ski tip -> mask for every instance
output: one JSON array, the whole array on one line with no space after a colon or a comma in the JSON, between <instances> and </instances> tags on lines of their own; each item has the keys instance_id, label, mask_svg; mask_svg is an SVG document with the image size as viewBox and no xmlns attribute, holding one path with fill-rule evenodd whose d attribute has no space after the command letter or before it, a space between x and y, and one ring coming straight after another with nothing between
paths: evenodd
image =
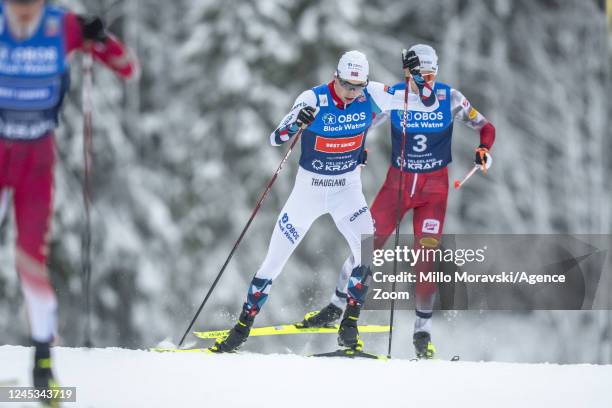
<instances>
[{"instance_id":1,"label":"ski tip","mask_svg":"<svg viewBox=\"0 0 612 408\"><path fill-rule=\"evenodd\" d=\"M455 180L454 183L454 187L455 189L459 189L461 184L459 180Z\"/></svg>"}]
</instances>

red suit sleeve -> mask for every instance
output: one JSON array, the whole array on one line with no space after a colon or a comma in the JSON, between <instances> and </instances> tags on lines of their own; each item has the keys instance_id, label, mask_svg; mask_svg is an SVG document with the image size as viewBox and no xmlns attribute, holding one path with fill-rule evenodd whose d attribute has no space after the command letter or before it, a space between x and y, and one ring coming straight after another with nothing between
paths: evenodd
<instances>
[{"instance_id":1,"label":"red suit sleeve","mask_svg":"<svg viewBox=\"0 0 612 408\"><path fill-rule=\"evenodd\" d=\"M107 40L103 43L95 43L93 49L94 59L101 62L115 72L116 74L125 79L130 79L138 75L139 69L138 61L128 50L126 46L119 41L114 35L108 34ZM84 49L84 40L82 34L82 30L76 14L68 12L65 16L65 34L66 53L69 54L74 51Z\"/></svg>"},{"instance_id":2,"label":"red suit sleeve","mask_svg":"<svg viewBox=\"0 0 612 408\"><path fill-rule=\"evenodd\" d=\"M495 139L495 135L496 131L494 126L488 121L480 130L480 144L485 146L487 149L491 149L494 143Z\"/></svg>"}]
</instances>

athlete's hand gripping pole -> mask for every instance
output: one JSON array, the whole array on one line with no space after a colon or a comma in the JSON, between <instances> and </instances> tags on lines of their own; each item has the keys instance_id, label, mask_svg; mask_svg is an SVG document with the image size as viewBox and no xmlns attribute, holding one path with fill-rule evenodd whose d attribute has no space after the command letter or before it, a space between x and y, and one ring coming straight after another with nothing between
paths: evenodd
<instances>
[{"instance_id":1,"label":"athlete's hand gripping pole","mask_svg":"<svg viewBox=\"0 0 612 408\"><path fill-rule=\"evenodd\" d=\"M181 347L186 337L211 295L221 277L230 261L251 224L272 187L283 167L297 143L301 135L308 125L304 122L293 138L293 140L289 148L285 154L279 165L256 204L249 219L235 243L227 258L216 277L201 304L183 335L178 345L179 349ZM316 108L313 115L316 116L320 108Z\"/></svg>"},{"instance_id":2,"label":"athlete's hand gripping pole","mask_svg":"<svg viewBox=\"0 0 612 408\"><path fill-rule=\"evenodd\" d=\"M486 174L486 171L491 167L492 163L492 158L490 154L485 152L482 156L487 158L484 160L485 164L474 164L474 166L466 175L462 180L458 180L458 179L454 181L454 188L457 189L461 188L473 175L479 169L483 171L483 174Z\"/></svg>"},{"instance_id":3,"label":"athlete's hand gripping pole","mask_svg":"<svg viewBox=\"0 0 612 408\"><path fill-rule=\"evenodd\" d=\"M422 76L420 70L420 61L415 51L407 51L405 48L402 52L402 61L404 72L405 77L409 79L412 78L417 88L426 88L433 93L433 88ZM408 80L406 84L406 89L408 89Z\"/></svg>"}]
</instances>

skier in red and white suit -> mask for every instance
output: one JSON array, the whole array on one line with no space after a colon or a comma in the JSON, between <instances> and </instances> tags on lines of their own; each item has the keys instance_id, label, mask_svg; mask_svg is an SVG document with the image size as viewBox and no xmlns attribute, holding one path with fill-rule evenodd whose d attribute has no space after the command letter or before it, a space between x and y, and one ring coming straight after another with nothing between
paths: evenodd
<instances>
[{"instance_id":1,"label":"skier in red and white suit","mask_svg":"<svg viewBox=\"0 0 612 408\"><path fill-rule=\"evenodd\" d=\"M138 67L137 62L120 42L106 30L100 18L77 15L66 10L45 4L45 0L3 0L0 4L0 189L12 189L17 232L16 264L28 311L32 339L36 349L35 386L47 387L52 378L49 353L49 345L56 336L57 316L57 303L46 266L49 249L48 242L52 211L54 148L54 130L58 125L58 117L64 96L69 88L69 71L68 58L73 51L91 47L94 57L125 79L137 77Z\"/></svg>"},{"instance_id":2,"label":"skier in red and white suit","mask_svg":"<svg viewBox=\"0 0 612 408\"><path fill-rule=\"evenodd\" d=\"M476 150L475 160L476 164L486 164L487 155L495 140L495 128L485 117L474 108L463 94L448 85L436 81L438 69L438 58L434 48L420 44L412 47L404 61L404 67L414 73L419 71L422 78L433 88L439 103L435 112L418 112L408 106L403 183L401 203L401 218L408 210L413 209L413 230L415 238L415 248L437 248L443 232L449 186L447 165L451 162L451 145L454 120L458 120L479 133L481 142ZM375 249L381 249L396 227L404 110L397 110L378 116L377 125L386 117L390 117L392 144L391 164L386 179L370 208L375 225ZM436 287L434 283L416 281L416 316L413 339L416 353L419 358L433 358L435 350L431 342L431 321ZM313 327L327 324L338 318L346 303L346 289L351 263L350 257L343 266L331 303L310 318ZM419 261L415 266L415 273L432 271L432 263ZM410 79L410 94L414 93L417 88L412 75ZM398 90L406 89L403 81L393 87Z\"/></svg>"}]
</instances>

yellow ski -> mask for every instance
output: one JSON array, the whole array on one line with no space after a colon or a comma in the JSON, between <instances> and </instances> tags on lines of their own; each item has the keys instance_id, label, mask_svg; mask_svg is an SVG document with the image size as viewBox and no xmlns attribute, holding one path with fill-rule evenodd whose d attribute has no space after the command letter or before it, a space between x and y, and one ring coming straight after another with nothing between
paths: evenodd
<instances>
[{"instance_id":1,"label":"yellow ski","mask_svg":"<svg viewBox=\"0 0 612 408\"><path fill-rule=\"evenodd\" d=\"M278 335L301 334L323 334L328 333L337 334L339 327L337 324L329 327L315 327L301 328L295 324L287 324L285 325L269 326L254 328L251 329L249 337ZM195 336L202 339L215 339L227 336L230 330L217 330L213 331L194 332ZM360 333L384 333L389 331L389 325L362 325L357 327Z\"/></svg>"}]
</instances>

